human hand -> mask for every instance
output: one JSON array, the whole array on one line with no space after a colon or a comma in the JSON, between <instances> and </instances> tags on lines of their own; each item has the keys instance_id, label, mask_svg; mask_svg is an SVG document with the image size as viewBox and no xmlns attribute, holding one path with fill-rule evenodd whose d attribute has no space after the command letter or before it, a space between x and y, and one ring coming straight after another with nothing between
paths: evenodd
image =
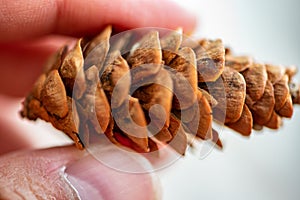
<instances>
[{"instance_id":1,"label":"human hand","mask_svg":"<svg viewBox=\"0 0 300 200\"><path fill-rule=\"evenodd\" d=\"M30 89L34 81L41 72L45 60L63 44L67 41L72 40L72 37L95 33L108 24L112 24L120 31L125 29L146 26L156 26L175 29L180 26L186 31L191 31L195 24L195 17L168 1L154 1L116 0L112 1L106 0L81 1L77 0L70 1L64 0L39 1L35 0L25 1L16 1L0 0L0 93L6 95L17 97L23 97ZM63 147L41 150L27 150L32 148L30 139L21 136L27 133L14 132L12 127L18 125L6 123L4 112L0 118L0 168L0 199L48 199L52 198L61 199L77 199L74 188L79 192L79 196L85 199L156 199L156 187L151 174L138 175L119 172L105 166L84 151L80 151L72 147ZM121 163L134 165L143 168L147 161L141 157L140 160L130 160L130 158L122 158ZM113 152L109 152L110 159L119 159ZM1 107L6 107L9 103L2 101ZM8 153L14 150L19 150L18 152ZM68 184L67 179L72 185Z\"/></svg>"}]
</instances>

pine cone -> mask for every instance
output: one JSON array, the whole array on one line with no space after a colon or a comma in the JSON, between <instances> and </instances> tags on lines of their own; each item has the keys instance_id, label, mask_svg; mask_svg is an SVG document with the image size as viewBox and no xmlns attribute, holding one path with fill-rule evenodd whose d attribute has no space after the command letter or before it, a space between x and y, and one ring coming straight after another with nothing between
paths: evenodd
<instances>
[{"instance_id":1,"label":"pine cone","mask_svg":"<svg viewBox=\"0 0 300 200\"><path fill-rule=\"evenodd\" d=\"M159 143L168 144L181 154L185 153L190 135L194 135L204 140L210 140L222 147L217 131L212 128L213 120L226 125L245 136L250 135L253 128L260 129L264 126L274 129L278 129L282 123L280 118L285 117L291 118L293 111L293 103L300 103L299 87L292 83L292 77L296 72L295 68L284 68L280 66L267 65L254 62L250 57L233 55L230 49L224 47L221 40L202 40L195 42L183 37L180 30L163 32L155 30L123 33L121 37L116 39L110 38L112 30L110 25L97 36L91 39L86 38L80 39L70 51L66 45L60 49L48 62L44 71L25 100L21 115L31 120L41 119L51 123L56 128L64 132L73 140L79 149L83 149L95 134L105 135L114 144L128 147L138 152L145 152L156 151Z\"/></svg>"}]
</instances>

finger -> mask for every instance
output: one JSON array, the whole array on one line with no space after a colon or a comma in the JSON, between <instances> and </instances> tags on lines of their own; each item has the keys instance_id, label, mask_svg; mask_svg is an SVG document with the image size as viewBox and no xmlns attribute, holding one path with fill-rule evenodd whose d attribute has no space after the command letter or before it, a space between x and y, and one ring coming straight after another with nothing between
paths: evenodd
<instances>
[{"instance_id":1,"label":"finger","mask_svg":"<svg viewBox=\"0 0 300 200\"><path fill-rule=\"evenodd\" d=\"M0 133L1 137L0 142L0 155L19 149L27 149L31 147L32 146L31 142L27 140L25 135L15 131L16 130L12 130L10 126L3 120L0 117Z\"/></svg>"},{"instance_id":2,"label":"finger","mask_svg":"<svg viewBox=\"0 0 300 200\"><path fill-rule=\"evenodd\" d=\"M16 127L20 127L19 123L17 122L21 121L16 117L16 113L18 112L16 105L11 103L11 99L8 99L0 96L0 109L2 113L0 116L0 155L5 154L5 153L19 149L25 149L32 148L32 143L29 139L28 141L28 136L30 136L25 134L16 128ZM18 104L20 103L19 101Z\"/></svg>"},{"instance_id":3,"label":"finger","mask_svg":"<svg viewBox=\"0 0 300 200\"><path fill-rule=\"evenodd\" d=\"M76 36L89 33L94 33L99 30L104 26L108 24L112 24L118 27L123 27L130 28L148 26L155 26L174 29L180 26L186 31L192 31L196 23L194 15L178 6L174 2L167 0L142 0L138 1L134 0L95 0L91 1L73 0L27 0L29 1L15 0L13 4L8 0L0 0L0 41L8 41L39 36L52 33L59 34L76 35Z\"/></svg>"},{"instance_id":4,"label":"finger","mask_svg":"<svg viewBox=\"0 0 300 200\"><path fill-rule=\"evenodd\" d=\"M113 200L124 199L157 199L157 183L154 182L153 175L148 173L141 174L127 173L116 170L104 165L85 152L77 150L73 146L26 152L19 152L0 157L0 172L1 176L0 183L0 199L78 199L78 195L82 199L109 199ZM110 152L111 159L118 159L121 164L139 165L142 169L144 161L141 156L142 161L124 157L125 158L114 157L114 152Z\"/></svg>"}]
</instances>

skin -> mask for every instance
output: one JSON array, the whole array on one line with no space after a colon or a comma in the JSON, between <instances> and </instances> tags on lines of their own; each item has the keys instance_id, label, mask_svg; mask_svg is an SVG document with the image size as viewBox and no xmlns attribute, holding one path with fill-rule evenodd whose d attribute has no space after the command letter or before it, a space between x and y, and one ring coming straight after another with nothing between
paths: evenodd
<instances>
[{"instance_id":1,"label":"skin","mask_svg":"<svg viewBox=\"0 0 300 200\"><path fill-rule=\"evenodd\" d=\"M190 33L196 24L195 17L171 1L151 0L125 0L92 0L88 1L76 0L36 0L20 1L0 0L0 110L4 110L11 105L10 101L2 100L3 96L10 98L22 98L27 94L40 73L47 58L63 44L83 35L92 35L98 32L107 24L112 24L117 32L132 28L147 26L155 26L174 29L180 26L186 33ZM56 183L55 187L44 190L45 186L59 174L61 167L87 156L85 152L81 152L72 147L63 147L40 150L27 150L33 148L33 142L27 137L25 133L15 129L16 123L12 124L3 111L0 117L0 199L7 199L16 197L11 195L15 195L30 199L26 192L28 187L35 188L35 192L42 195L44 193L56 195L58 199L67 199L73 195L72 189L65 184ZM139 189L130 192L138 197L140 191L142 196L146 193L154 193L148 182L141 185ZM131 178L127 175L110 172L107 176L127 180L128 184L139 181L136 177ZM45 157L47 161L57 163L51 168L38 160ZM109 190L108 185L104 182L102 190ZM21 177L19 172L11 169L24 169ZM112 197L108 194L105 198L118 199L122 197ZM30 181L21 181L25 177L30 177ZM33 171L31 162L37 163ZM148 179L152 178L147 175L143 175ZM20 191L14 190L17 185ZM110 188L114 186L111 182ZM49 174L49 170L53 172Z\"/></svg>"}]
</instances>

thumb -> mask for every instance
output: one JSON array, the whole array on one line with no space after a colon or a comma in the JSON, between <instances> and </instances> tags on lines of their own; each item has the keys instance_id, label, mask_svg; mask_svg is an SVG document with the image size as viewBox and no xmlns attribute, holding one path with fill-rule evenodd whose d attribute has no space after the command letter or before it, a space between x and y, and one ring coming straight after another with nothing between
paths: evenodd
<instances>
[{"instance_id":1,"label":"thumb","mask_svg":"<svg viewBox=\"0 0 300 200\"><path fill-rule=\"evenodd\" d=\"M23 152L22 151L4 155L0 157L0 199L94 199L108 199L112 200L123 199L158 199L157 186L157 180L155 176L149 173L139 174L118 171L103 164L90 155L85 151L80 151L71 146L69 147L63 147L41 150ZM132 165L139 166L141 169L145 167L143 163L148 162L141 156L140 160L124 157L119 158L113 151L107 151L112 160L118 160L118 164Z\"/></svg>"}]
</instances>

